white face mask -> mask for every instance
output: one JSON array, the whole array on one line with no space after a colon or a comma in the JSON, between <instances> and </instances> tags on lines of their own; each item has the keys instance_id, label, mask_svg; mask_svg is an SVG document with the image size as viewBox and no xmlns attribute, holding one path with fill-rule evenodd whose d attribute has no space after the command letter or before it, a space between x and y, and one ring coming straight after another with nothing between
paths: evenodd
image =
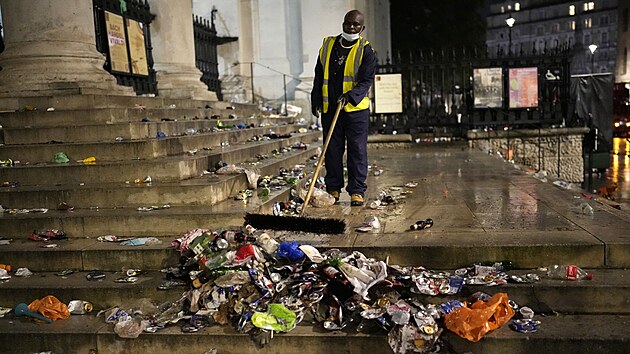
<instances>
[{"instance_id":1,"label":"white face mask","mask_svg":"<svg viewBox=\"0 0 630 354\"><path fill-rule=\"evenodd\" d=\"M343 31L342 31L341 35L343 39L344 39L349 42L353 42L357 40L359 37L360 33L350 34Z\"/></svg>"}]
</instances>

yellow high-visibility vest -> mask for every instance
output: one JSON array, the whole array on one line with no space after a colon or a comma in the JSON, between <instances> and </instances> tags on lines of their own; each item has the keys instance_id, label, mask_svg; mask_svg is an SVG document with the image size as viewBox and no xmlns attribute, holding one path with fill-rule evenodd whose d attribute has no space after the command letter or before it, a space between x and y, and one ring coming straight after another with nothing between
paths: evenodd
<instances>
[{"instance_id":1,"label":"yellow high-visibility vest","mask_svg":"<svg viewBox=\"0 0 630 354\"><path fill-rule=\"evenodd\" d=\"M349 53L345 64L342 91L345 93L353 89L358 83L357 79L358 71L362 61L364 49L369 42L361 37L352 47ZM336 37L333 36L325 38L319 52L319 59L324 69L324 73L322 89L323 103L323 111L325 114L328 110L329 104L328 89L330 58ZM363 110L369 108L370 102L367 95L355 106L348 102L344 107L344 111L349 112Z\"/></svg>"}]
</instances>

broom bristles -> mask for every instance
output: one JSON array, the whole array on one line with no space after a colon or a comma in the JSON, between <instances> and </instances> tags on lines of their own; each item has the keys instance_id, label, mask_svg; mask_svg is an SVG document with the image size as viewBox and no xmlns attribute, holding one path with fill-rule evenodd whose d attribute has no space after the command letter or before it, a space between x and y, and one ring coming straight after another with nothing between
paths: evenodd
<instances>
[{"instance_id":1,"label":"broom bristles","mask_svg":"<svg viewBox=\"0 0 630 354\"><path fill-rule=\"evenodd\" d=\"M344 233L346 226L345 221L340 219L328 219L307 217L285 216L280 216L265 214L255 214L247 213L244 218L245 223L259 229L297 231L308 232L322 234L339 234Z\"/></svg>"}]
</instances>

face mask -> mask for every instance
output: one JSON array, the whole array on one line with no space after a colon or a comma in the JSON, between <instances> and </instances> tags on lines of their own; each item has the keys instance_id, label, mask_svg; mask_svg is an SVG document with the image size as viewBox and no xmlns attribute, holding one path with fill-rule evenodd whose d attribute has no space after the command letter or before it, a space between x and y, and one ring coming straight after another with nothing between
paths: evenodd
<instances>
[{"instance_id":1,"label":"face mask","mask_svg":"<svg viewBox=\"0 0 630 354\"><path fill-rule=\"evenodd\" d=\"M359 37L360 33L352 34L347 33L342 31L341 35L343 39L344 39L349 42L351 42L356 41Z\"/></svg>"}]
</instances>

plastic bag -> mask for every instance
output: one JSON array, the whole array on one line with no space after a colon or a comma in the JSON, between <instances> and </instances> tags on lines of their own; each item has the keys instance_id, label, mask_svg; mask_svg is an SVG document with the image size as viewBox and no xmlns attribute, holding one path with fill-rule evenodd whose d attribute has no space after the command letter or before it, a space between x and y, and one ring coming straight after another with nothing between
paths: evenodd
<instances>
[{"instance_id":1,"label":"plastic bag","mask_svg":"<svg viewBox=\"0 0 630 354\"><path fill-rule=\"evenodd\" d=\"M124 338L137 338L142 332L146 327L146 321L142 321L138 319L130 317L128 317L124 320L121 320L116 323L114 327L114 331L119 337Z\"/></svg>"},{"instance_id":2,"label":"plastic bag","mask_svg":"<svg viewBox=\"0 0 630 354\"><path fill-rule=\"evenodd\" d=\"M284 332L292 330L296 324L296 314L281 304L273 304L269 304L267 313L259 312L254 312L251 320L255 327L270 330Z\"/></svg>"},{"instance_id":3,"label":"plastic bag","mask_svg":"<svg viewBox=\"0 0 630 354\"><path fill-rule=\"evenodd\" d=\"M464 307L456 310L444 316L446 329L447 328L461 337L467 339L472 342L478 342L484 335L508 322L514 315L514 311L508 304L508 295L505 293L498 293L486 302L482 301L475 302L470 308Z\"/></svg>"},{"instance_id":4,"label":"plastic bag","mask_svg":"<svg viewBox=\"0 0 630 354\"><path fill-rule=\"evenodd\" d=\"M47 318L52 320L63 319L67 319L70 315L67 305L63 303L54 296L53 295L49 295L41 299L34 301L28 305L29 310L40 313Z\"/></svg>"}]
</instances>

